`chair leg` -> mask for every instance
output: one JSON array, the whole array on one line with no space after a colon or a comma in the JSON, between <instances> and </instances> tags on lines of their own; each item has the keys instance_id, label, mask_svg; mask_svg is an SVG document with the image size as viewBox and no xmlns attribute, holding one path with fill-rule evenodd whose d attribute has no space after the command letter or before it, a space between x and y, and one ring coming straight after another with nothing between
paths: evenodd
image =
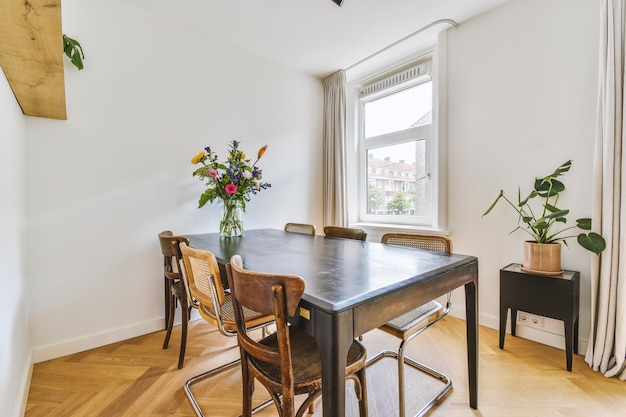
<instances>
[{"instance_id":1,"label":"chair leg","mask_svg":"<svg viewBox=\"0 0 626 417\"><path fill-rule=\"evenodd\" d=\"M405 400L405 392L404 365L405 361L404 352L404 341L400 345L397 356L398 378L398 391L399 417L405 417L405 409L406 405Z\"/></svg>"},{"instance_id":2,"label":"chair leg","mask_svg":"<svg viewBox=\"0 0 626 417\"><path fill-rule=\"evenodd\" d=\"M451 389L452 385L451 379L447 375L443 374L436 370L410 358L404 356L404 350L405 342L402 342L397 352L386 350L379 353L367 361L367 368L385 357L389 357L395 359L398 363L398 379L399 401L399 417L405 417L406 412L405 407L405 393L404 374L403 363L416 369L442 381L444 385L429 402L422 407L414 417L422 417Z\"/></svg>"},{"instance_id":3,"label":"chair leg","mask_svg":"<svg viewBox=\"0 0 626 417\"><path fill-rule=\"evenodd\" d=\"M246 365L242 363L242 369L243 397L242 406L243 404L242 415L244 417L251 417L252 413L252 397L254 390L254 377Z\"/></svg>"},{"instance_id":4,"label":"chair leg","mask_svg":"<svg viewBox=\"0 0 626 417\"><path fill-rule=\"evenodd\" d=\"M175 297L170 291L169 300L169 310L167 327L166 336L163 345L163 349L167 349L169 342L173 326L174 321L175 309L176 308L175 303Z\"/></svg>"},{"instance_id":5,"label":"chair leg","mask_svg":"<svg viewBox=\"0 0 626 417\"><path fill-rule=\"evenodd\" d=\"M238 366L241 362L240 358L203 373L195 376L186 381L184 386L184 390L195 412L198 417L205 417L196 400L191 390L191 385L219 374L234 367ZM253 414L263 409L274 402L271 398L263 403L253 408L250 412ZM237 416L241 417L242 415Z\"/></svg>"},{"instance_id":6,"label":"chair leg","mask_svg":"<svg viewBox=\"0 0 626 417\"><path fill-rule=\"evenodd\" d=\"M182 323L182 327L180 349L178 365L178 369L182 369L184 362L186 347L186 343L188 327L188 314L186 314L187 309L188 309L186 305L183 305L183 300L181 300Z\"/></svg>"},{"instance_id":7,"label":"chair leg","mask_svg":"<svg viewBox=\"0 0 626 417\"><path fill-rule=\"evenodd\" d=\"M367 366L365 366L356 373L360 383L360 391L357 395L359 399L359 413L360 417L367 417L368 413L367 388L366 380L366 376Z\"/></svg>"},{"instance_id":8,"label":"chair leg","mask_svg":"<svg viewBox=\"0 0 626 417\"><path fill-rule=\"evenodd\" d=\"M310 415L314 413L312 410L315 402L318 398L320 398L322 393L321 390L315 390L310 392L309 392L307 397L303 403L299 407L295 415L297 417L302 417L306 413ZM288 406L283 405L281 415L286 415L285 411ZM271 394L276 397L275 402L279 402L279 397L274 394ZM291 406L293 407L293 402Z\"/></svg>"}]
</instances>

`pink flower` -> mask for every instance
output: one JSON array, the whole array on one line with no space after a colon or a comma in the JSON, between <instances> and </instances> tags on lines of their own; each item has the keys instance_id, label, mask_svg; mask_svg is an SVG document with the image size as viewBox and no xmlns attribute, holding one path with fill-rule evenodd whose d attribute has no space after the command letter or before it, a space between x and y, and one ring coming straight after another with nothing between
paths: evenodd
<instances>
[{"instance_id":1,"label":"pink flower","mask_svg":"<svg viewBox=\"0 0 626 417\"><path fill-rule=\"evenodd\" d=\"M217 170L213 169L209 169L208 171L208 175L214 179L212 180L215 180L218 174Z\"/></svg>"},{"instance_id":2,"label":"pink flower","mask_svg":"<svg viewBox=\"0 0 626 417\"><path fill-rule=\"evenodd\" d=\"M230 195L231 195L237 192L237 187L233 184L227 184L225 187L225 192Z\"/></svg>"}]
</instances>

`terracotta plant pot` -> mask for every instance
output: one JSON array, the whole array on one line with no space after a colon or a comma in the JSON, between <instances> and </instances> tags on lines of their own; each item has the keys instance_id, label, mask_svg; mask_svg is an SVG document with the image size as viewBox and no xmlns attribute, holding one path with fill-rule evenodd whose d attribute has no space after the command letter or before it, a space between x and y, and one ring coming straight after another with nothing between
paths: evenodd
<instances>
[{"instance_id":1,"label":"terracotta plant pot","mask_svg":"<svg viewBox=\"0 0 626 417\"><path fill-rule=\"evenodd\" d=\"M543 244L532 241L526 241L524 244L524 261L522 267L522 269L528 272L547 275L558 275L562 273L561 264L561 243L545 243Z\"/></svg>"}]
</instances>

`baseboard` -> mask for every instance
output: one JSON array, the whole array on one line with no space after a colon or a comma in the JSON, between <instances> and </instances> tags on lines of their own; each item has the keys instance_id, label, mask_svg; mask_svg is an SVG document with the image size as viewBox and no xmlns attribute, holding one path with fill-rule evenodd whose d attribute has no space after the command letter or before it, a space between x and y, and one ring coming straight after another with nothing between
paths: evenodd
<instances>
[{"instance_id":1,"label":"baseboard","mask_svg":"<svg viewBox=\"0 0 626 417\"><path fill-rule=\"evenodd\" d=\"M84 336L54 344L32 347L33 362L37 363L80 352L124 340L154 332L163 329L163 318L155 319L107 331Z\"/></svg>"},{"instance_id":2,"label":"baseboard","mask_svg":"<svg viewBox=\"0 0 626 417\"><path fill-rule=\"evenodd\" d=\"M33 368L32 351L27 358L26 363L24 367L24 371L19 383L18 394L22 397L17 399L15 403L15 409L12 416L17 417L22 417L25 415L31 380L32 376Z\"/></svg>"},{"instance_id":3,"label":"baseboard","mask_svg":"<svg viewBox=\"0 0 626 417\"><path fill-rule=\"evenodd\" d=\"M162 330L164 329L164 316L138 323L134 323L130 325L69 340L54 344L32 347L31 351L32 355L32 362L37 363L99 347ZM191 312L190 322L201 318L197 310L193 309ZM174 325L180 325L180 313L176 313Z\"/></svg>"}]
</instances>

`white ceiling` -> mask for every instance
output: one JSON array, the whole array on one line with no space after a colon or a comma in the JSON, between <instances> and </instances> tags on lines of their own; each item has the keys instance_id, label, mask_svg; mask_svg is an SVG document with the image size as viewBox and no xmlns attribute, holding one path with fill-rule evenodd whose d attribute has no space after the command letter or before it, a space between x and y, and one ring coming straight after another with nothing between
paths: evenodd
<instances>
[{"instance_id":1,"label":"white ceiling","mask_svg":"<svg viewBox=\"0 0 626 417\"><path fill-rule=\"evenodd\" d=\"M332 0L125 0L146 10L177 20L186 26L208 35L218 37L239 47L282 64L322 78L340 69L344 69L439 19L451 19L459 23L511 0L345 0L340 8ZM436 31L447 29L450 25L437 25ZM422 33L415 38L427 35Z\"/></svg>"}]
</instances>

